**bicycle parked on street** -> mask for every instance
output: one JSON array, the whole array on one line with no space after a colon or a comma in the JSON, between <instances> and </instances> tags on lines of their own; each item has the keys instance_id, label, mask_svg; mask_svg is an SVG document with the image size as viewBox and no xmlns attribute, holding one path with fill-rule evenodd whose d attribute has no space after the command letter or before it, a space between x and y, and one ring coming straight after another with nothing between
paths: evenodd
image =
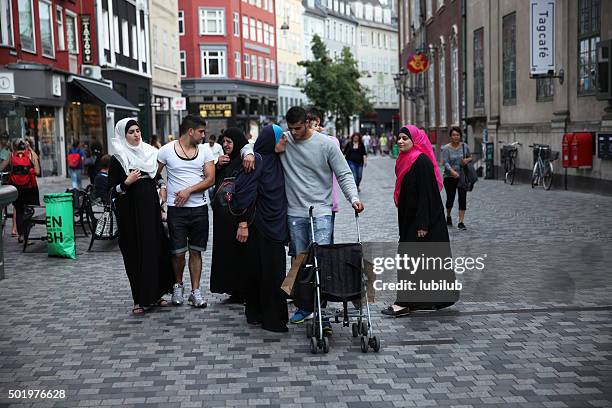
<instances>
[{"instance_id":1,"label":"bicycle parked on street","mask_svg":"<svg viewBox=\"0 0 612 408\"><path fill-rule=\"evenodd\" d=\"M501 160L503 164L505 175L504 179L504 183L509 183L511 186L514 182L515 173L516 167L516 160L518 153L518 147L523 145L519 142L515 141L515 142L502 146L501 151ZM505 143L504 141L500 141L500 143Z\"/></svg>"},{"instance_id":2,"label":"bicycle parked on street","mask_svg":"<svg viewBox=\"0 0 612 408\"><path fill-rule=\"evenodd\" d=\"M532 179L531 184L533 189L537 186L543 186L545 190L550 190L554 174L554 168L552 162L558 159L559 155L559 151L552 151L549 145L539 144L528 145L534 149L534 156L535 162L532 174Z\"/></svg>"}]
</instances>

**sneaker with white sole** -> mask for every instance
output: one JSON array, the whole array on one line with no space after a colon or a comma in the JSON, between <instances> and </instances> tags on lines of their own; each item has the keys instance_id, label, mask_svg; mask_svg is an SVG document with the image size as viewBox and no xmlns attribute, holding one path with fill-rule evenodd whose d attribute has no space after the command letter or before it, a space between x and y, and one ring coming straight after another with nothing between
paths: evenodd
<instances>
[{"instance_id":1,"label":"sneaker with white sole","mask_svg":"<svg viewBox=\"0 0 612 408\"><path fill-rule=\"evenodd\" d=\"M184 285L182 284L177 284L179 283L173 285L173 291L171 299L171 303L174 305L179 306L183 304L184 300Z\"/></svg>"},{"instance_id":2,"label":"sneaker with white sole","mask_svg":"<svg viewBox=\"0 0 612 408\"><path fill-rule=\"evenodd\" d=\"M194 289L196 290L192 290L190 295L188 299L188 303L192 306L198 308L203 308L207 307L207 303L203 300L200 289Z\"/></svg>"}]
</instances>

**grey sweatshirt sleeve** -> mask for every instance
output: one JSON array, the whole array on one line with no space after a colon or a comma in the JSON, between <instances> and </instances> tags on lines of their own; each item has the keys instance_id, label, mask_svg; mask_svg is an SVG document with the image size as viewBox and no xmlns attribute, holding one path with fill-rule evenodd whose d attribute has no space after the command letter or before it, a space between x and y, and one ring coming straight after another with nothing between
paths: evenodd
<instances>
[{"instance_id":1,"label":"grey sweatshirt sleeve","mask_svg":"<svg viewBox=\"0 0 612 408\"><path fill-rule=\"evenodd\" d=\"M328 162L337 180L339 186L346 198L351 204L360 201L356 185L351 171L339 147L333 143L328 143Z\"/></svg>"},{"instance_id":2,"label":"grey sweatshirt sleeve","mask_svg":"<svg viewBox=\"0 0 612 408\"><path fill-rule=\"evenodd\" d=\"M452 171L452 167L450 164L450 152L448 148L446 147L445 146L442 150L442 157L445 169L450 172L451 169Z\"/></svg>"},{"instance_id":3,"label":"grey sweatshirt sleeve","mask_svg":"<svg viewBox=\"0 0 612 408\"><path fill-rule=\"evenodd\" d=\"M249 154L254 154L254 144L250 143L248 143L241 149L240 153L242 158Z\"/></svg>"}]
</instances>

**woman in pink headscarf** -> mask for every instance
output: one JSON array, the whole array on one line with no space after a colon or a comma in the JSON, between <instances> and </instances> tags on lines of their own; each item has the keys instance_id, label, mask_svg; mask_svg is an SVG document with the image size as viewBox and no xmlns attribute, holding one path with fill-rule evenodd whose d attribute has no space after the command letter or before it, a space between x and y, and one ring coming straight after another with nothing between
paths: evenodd
<instances>
[{"instance_id":1,"label":"woman in pink headscarf","mask_svg":"<svg viewBox=\"0 0 612 408\"><path fill-rule=\"evenodd\" d=\"M431 250L433 246L419 244L425 242L447 243L436 246L435 256L450 256L449 238L440 191L443 185L432 147L425 132L413 125L406 125L400 129L397 141L399 151L395 171L397 176L394 195L394 200L398 210L398 220L400 240L400 252L406 251L406 243L410 243L411 252L418 248L419 254ZM397 301L382 312L384 314L397 317L416 309L436 309L452 305L458 297L455 291L433 294L415 291L398 291ZM419 271L408 279L414 281L415 277L439 280L443 279L454 282L454 272L436 271L427 271L427 275ZM402 270L398 270L398 281L403 280Z\"/></svg>"}]
</instances>

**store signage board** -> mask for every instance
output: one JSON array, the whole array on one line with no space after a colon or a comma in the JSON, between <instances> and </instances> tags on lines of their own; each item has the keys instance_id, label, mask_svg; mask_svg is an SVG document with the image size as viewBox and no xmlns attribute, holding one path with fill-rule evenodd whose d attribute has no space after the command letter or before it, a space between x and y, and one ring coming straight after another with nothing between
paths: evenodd
<instances>
[{"instance_id":1,"label":"store signage board","mask_svg":"<svg viewBox=\"0 0 612 408\"><path fill-rule=\"evenodd\" d=\"M53 75L52 80L52 95L59 97L61 97L62 93L61 82L61 77L58 75Z\"/></svg>"},{"instance_id":2,"label":"store signage board","mask_svg":"<svg viewBox=\"0 0 612 408\"><path fill-rule=\"evenodd\" d=\"M93 63L93 55L91 43L91 36L90 15L81 15L81 34L83 54L83 64L89 64Z\"/></svg>"},{"instance_id":3,"label":"store signage board","mask_svg":"<svg viewBox=\"0 0 612 408\"><path fill-rule=\"evenodd\" d=\"M232 107L231 103L208 103L206 104L200 104L199 106L200 116L207 118L230 118L232 115Z\"/></svg>"},{"instance_id":4,"label":"store signage board","mask_svg":"<svg viewBox=\"0 0 612 408\"><path fill-rule=\"evenodd\" d=\"M555 70L555 0L530 0L530 72L531 76L538 76L554 74Z\"/></svg>"},{"instance_id":5,"label":"store signage board","mask_svg":"<svg viewBox=\"0 0 612 408\"><path fill-rule=\"evenodd\" d=\"M15 92L14 75L12 72L0 72L0 94L14 94Z\"/></svg>"},{"instance_id":6,"label":"store signage board","mask_svg":"<svg viewBox=\"0 0 612 408\"><path fill-rule=\"evenodd\" d=\"M184 97L176 97L172 99L172 109L175 111L182 111L186 110L186 98Z\"/></svg>"}]
</instances>

